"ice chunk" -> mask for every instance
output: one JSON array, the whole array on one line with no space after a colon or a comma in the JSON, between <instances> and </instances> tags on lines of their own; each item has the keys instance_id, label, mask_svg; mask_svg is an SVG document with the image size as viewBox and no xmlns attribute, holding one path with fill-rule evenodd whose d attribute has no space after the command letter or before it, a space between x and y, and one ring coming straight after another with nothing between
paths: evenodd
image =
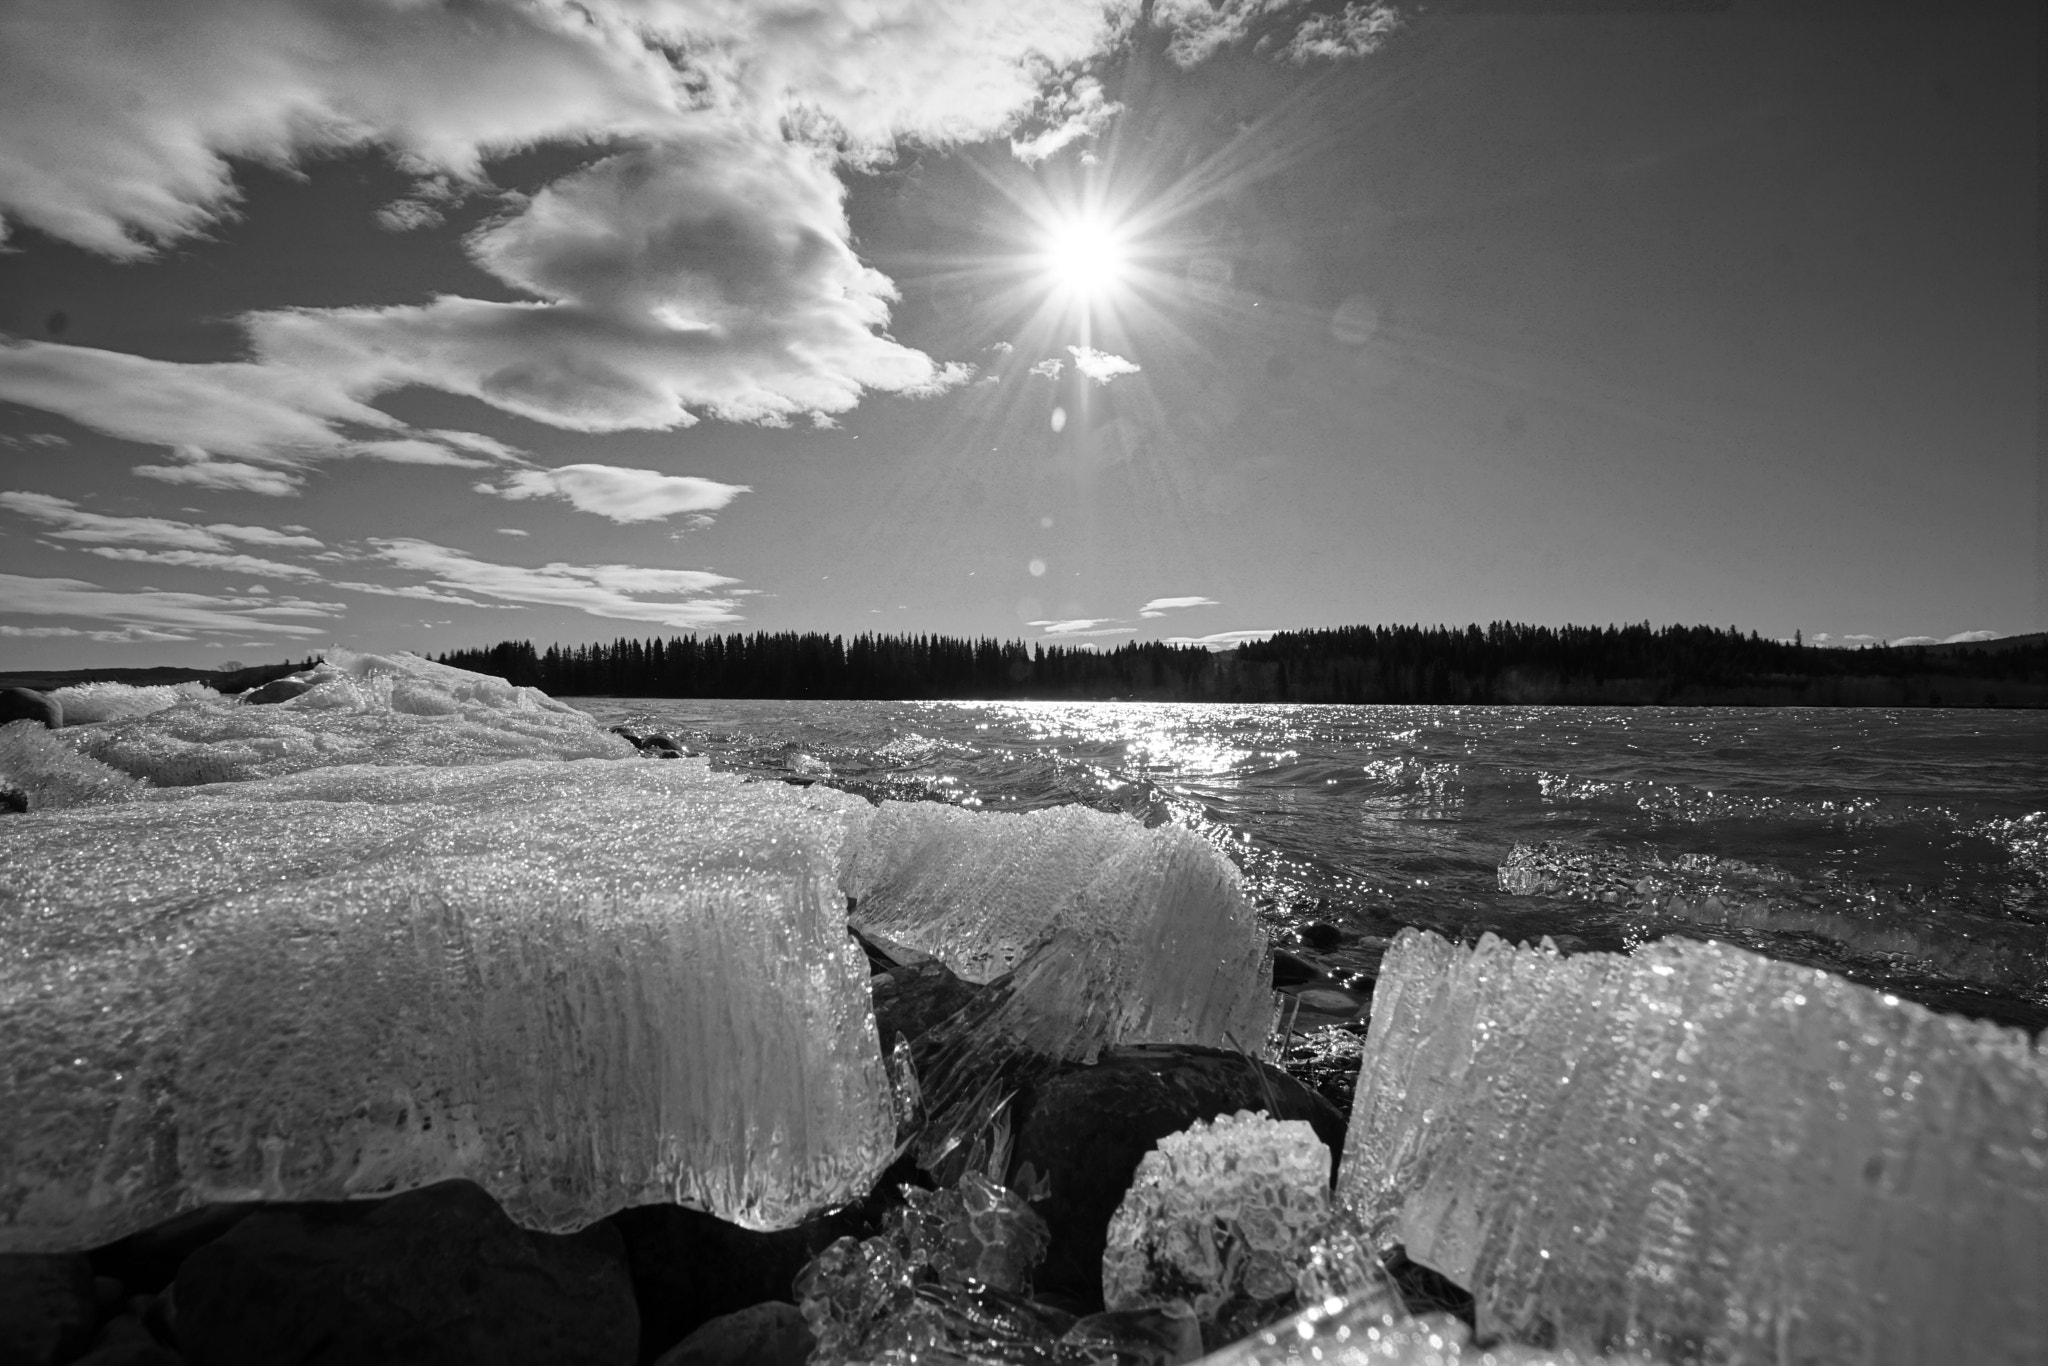
<instances>
[{"instance_id":1,"label":"ice chunk","mask_svg":"<svg viewBox=\"0 0 2048 1366\"><path fill-rule=\"evenodd\" d=\"M1114 1024L1101 1042L1180 1042L1260 1048L1272 1016L1266 941L1231 862L1191 832L1173 826L1148 830L1129 818L1071 806L1024 813L980 813L934 803L884 802L873 814L841 881L856 905L851 919L864 932L936 957L969 982L988 982L1014 968L1027 952L1065 930L1089 944L1081 996L1111 1004Z\"/></svg>"},{"instance_id":2,"label":"ice chunk","mask_svg":"<svg viewBox=\"0 0 2048 1366\"><path fill-rule=\"evenodd\" d=\"M1245 1110L1168 1135L1141 1160L1132 1184L1110 1223L1102 1270L1105 1303L1112 1309L1131 1309L1178 1299L1189 1300L1211 1343L1229 1342L1335 1290L1378 1295L1388 1313L1401 1307L1390 1281L1356 1237L1334 1225L1329 1188L1331 1154L1306 1121L1282 1121Z\"/></svg>"},{"instance_id":3,"label":"ice chunk","mask_svg":"<svg viewBox=\"0 0 2048 1366\"><path fill-rule=\"evenodd\" d=\"M2021 1032L1933 1013L1826 974L1713 943L1665 940L1626 956L1514 948L1488 935L1470 951L1409 929L1384 960L1338 1189L1377 1235L1474 1291L1480 1331L1592 1350L1645 1350L1675 1361L2021 1362L2048 1361L2048 1060Z\"/></svg>"},{"instance_id":4,"label":"ice chunk","mask_svg":"<svg viewBox=\"0 0 2048 1366\"><path fill-rule=\"evenodd\" d=\"M91 682L58 688L48 695L60 703L65 724L72 725L127 719L147 715L186 702L218 701L222 695L203 682L189 681L171 685L134 686L111 682Z\"/></svg>"},{"instance_id":5,"label":"ice chunk","mask_svg":"<svg viewBox=\"0 0 2048 1366\"><path fill-rule=\"evenodd\" d=\"M1442 1314L1411 1318L1386 1315L1378 1298L1350 1299L1336 1298L1314 1306L1202 1359L1199 1366L1656 1366L1650 1359L1638 1356L1596 1356L1565 1348L1537 1348L1504 1343L1482 1348L1472 1346L1463 1323Z\"/></svg>"},{"instance_id":6,"label":"ice chunk","mask_svg":"<svg viewBox=\"0 0 2048 1366\"><path fill-rule=\"evenodd\" d=\"M237 785L152 791L130 804L8 817L0 878L0 1252L90 1247L206 1200L369 1197L460 1175L479 1181L529 1227L567 1230L632 1202L681 1200L754 1228L787 1225L816 1208L863 1195L894 1152L894 1114L875 1035L864 961L847 936L836 874L863 801L825 789L747 783L691 762L524 761L464 768L329 768Z\"/></svg>"},{"instance_id":7,"label":"ice chunk","mask_svg":"<svg viewBox=\"0 0 2048 1366\"><path fill-rule=\"evenodd\" d=\"M465 765L521 758L626 758L637 753L629 742L600 728L592 718L537 691L401 653L381 657L334 649L323 663L296 676L314 686L282 703L255 705L236 700L195 698L142 716L64 732L88 756L165 786L248 780L333 765Z\"/></svg>"},{"instance_id":8,"label":"ice chunk","mask_svg":"<svg viewBox=\"0 0 2048 1366\"><path fill-rule=\"evenodd\" d=\"M0 786L22 793L30 811L131 800L147 788L142 781L80 754L38 721L23 720L0 725Z\"/></svg>"}]
</instances>

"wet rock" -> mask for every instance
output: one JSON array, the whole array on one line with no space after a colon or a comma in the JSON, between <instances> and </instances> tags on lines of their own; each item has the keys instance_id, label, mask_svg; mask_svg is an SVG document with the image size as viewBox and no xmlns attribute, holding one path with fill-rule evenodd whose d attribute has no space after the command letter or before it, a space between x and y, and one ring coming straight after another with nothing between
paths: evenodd
<instances>
[{"instance_id":1,"label":"wet rock","mask_svg":"<svg viewBox=\"0 0 2048 1366\"><path fill-rule=\"evenodd\" d=\"M264 705L282 703L311 690L316 685L306 680L294 677L287 677L274 680L242 694L243 705Z\"/></svg>"},{"instance_id":2,"label":"wet rock","mask_svg":"<svg viewBox=\"0 0 2048 1366\"><path fill-rule=\"evenodd\" d=\"M172 1283L180 1266L193 1251L219 1238L261 1207L258 1203L215 1203L192 1209L154 1226L93 1250L88 1255L97 1276L118 1280L129 1297L153 1297Z\"/></svg>"},{"instance_id":3,"label":"wet rock","mask_svg":"<svg viewBox=\"0 0 2048 1366\"><path fill-rule=\"evenodd\" d=\"M61 703L55 699L35 690L18 687L0 688L0 724L26 719L34 720L51 729L61 728L64 723Z\"/></svg>"},{"instance_id":4,"label":"wet rock","mask_svg":"<svg viewBox=\"0 0 2048 1366\"><path fill-rule=\"evenodd\" d=\"M645 1363L713 1320L768 1301L794 1306L793 1281L805 1264L839 1238L870 1236L878 1226L877 1212L863 1205L837 1211L788 1230L760 1232L733 1225L704 1212L670 1205L652 1205L623 1209L598 1225L614 1229L622 1241L633 1290L640 1308L640 1362ZM903 1171L893 1168L878 1185L891 1192Z\"/></svg>"},{"instance_id":5,"label":"wet rock","mask_svg":"<svg viewBox=\"0 0 2048 1366\"><path fill-rule=\"evenodd\" d=\"M90 1341L99 1318L91 1265L83 1254L0 1254L0 1362L8 1366L64 1366L80 1354Z\"/></svg>"},{"instance_id":6,"label":"wet rock","mask_svg":"<svg viewBox=\"0 0 2048 1366\"><path fill-rule=\"evenodd\" d=\"M0 782L0 814L18 814L27 812L30 804L27 792Z\"/></svg>"},{"instance_id":7,"label":"wet rock","mask_svg":"<svg viewBox=\"0 0 2048 1366\"><path fill-rule=\"evenodd\" d=\"M1094 1066L1073 1068L1021 1093L1013 1104L1015 1138L1008 1175L1013 1188L1022 1180L1050 1183L1049 1195L1033 1204L1050 1228L1051 1245L1034 1281L1040 1292L1071 1296L1093 1309L1102 1305L1101 1268L1108 1224L1130 1185L1140 1160L1162 1138L1196 1122L1247 1109L1310 1122L1334 1156L1341 1153L1345 1120L1328 1102L1279 1069L1235 1053L1188 1045L1159 1045L1109 1049Z\"/></svg>"},{"instance_id":8,"label":"wet rock","mask_svg":"<svg viewBox=\"0 0 2048 1366\"><path fill-rule=\"evenodd\" d=\"M109 1320L94 1337L87 1353L71 1366L182 1366L183 1356L160 1341L138 1315L124 1314Z\"/></svg>"},{"instance_id":9,"label":"wet rock","mask_svg":"<svg viewBox=\"0 0 2048 1366\"><path fill-rule=\"evenodd\" d=\"M1303 927L1299 932L1301 940L1305 945L1323 952L1329 952L1339 947L1344 939L1344 934L1338 927L1327 922L1316 922Z\"/></svg>"},{"instance_id":10,"label":"wet rock","mask_svg":"<svg viewBox=\"0 0 2048 1366\"><path fill-rule=\"evenodd\" d=\"M800 1311L792 1305L770 1301L710 1320L658 1358L653 1366L805 1366L815 1340Z\"/></svg>"},{"instance_id":11,"label":"wet rock","mask_svg":"<svg viewBox=\"0 0 2048 1366\"><path fill-rule=\"evenodd\" d=\"M521 1230L475 1183L453 1180L379 1201L286 1205L261 1208L185 1259L174 1284L176 1334L187 1355L210 1366L401 1366L472 1362L494 1366L623 1366L635 1360L638 1319L619 1235L605 1224L572 1236L550 1236Z\"/></svg>"},{"instance_id":12,"label":"wet rock","mask_svg":"<svg viewBox=\"0 0 2048 1366\"><path fill-rule=\"evenodd\" d=\"M876 973L871 980L878 1033L885 1056L899 1036L914 1041L933 1026L953 1016L983 990L961 979L939 961L929 961Z\"/></svg>"},{"instance_id":13,"label":"wet rock","mask_svg":"<svg viewBox=\"0 0 2048 1366\"><path fill-rule=\"evenodd\" d=\"M1272 985L1277 989L1319 981L1325 977L1323 970L1298 956L1284 950L1274 949L1273 954L1273 970Z\"/></svg>"}]
</instances>

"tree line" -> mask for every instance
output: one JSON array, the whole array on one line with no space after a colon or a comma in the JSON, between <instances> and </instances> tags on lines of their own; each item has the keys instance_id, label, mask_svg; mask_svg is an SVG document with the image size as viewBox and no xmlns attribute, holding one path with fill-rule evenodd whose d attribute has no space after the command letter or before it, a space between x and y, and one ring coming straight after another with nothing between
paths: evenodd
<instances>
[{"instance_id":1,"label":"tree line","mask_svg":"<svg viewBox=\"0 0 2048 1366\"><path fill-rule=\"evenodd\" d=\"M536 649L529 640L444 653L439 662L542 688L552 694L701 698L827 699L1148 700L1346 703L2048 706L2048 635L1977 646L1819 648L1708 626L1553 627L1497 622L1484 627L1367 626L1286 632L1227 651L1136 641L1105 649L935 635L709 634Z\"/></svg>"}]
</instances>

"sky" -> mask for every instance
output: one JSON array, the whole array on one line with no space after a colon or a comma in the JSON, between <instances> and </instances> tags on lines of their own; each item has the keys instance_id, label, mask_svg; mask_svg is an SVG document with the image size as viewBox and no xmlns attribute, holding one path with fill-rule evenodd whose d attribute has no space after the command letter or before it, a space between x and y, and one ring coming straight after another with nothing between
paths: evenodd
<instances>
[{"instance_id":1,"label":"sky","mask_svg":"<svg viewBox=\"0 0 2048 1366\"><path fill-rule=\"evenodd\" d=\"M2037 22L2032 5L1454 4L1197 0L9 0L0 31L0 668L252 663L346 648L434 652L513 639L565 644L700 631L926 632L1093 646L1159 639L1224 644L1276 630L1369 623L1703 623L1842 644L2048 628L2038 416Z\"/></svg>"}]
</instances>

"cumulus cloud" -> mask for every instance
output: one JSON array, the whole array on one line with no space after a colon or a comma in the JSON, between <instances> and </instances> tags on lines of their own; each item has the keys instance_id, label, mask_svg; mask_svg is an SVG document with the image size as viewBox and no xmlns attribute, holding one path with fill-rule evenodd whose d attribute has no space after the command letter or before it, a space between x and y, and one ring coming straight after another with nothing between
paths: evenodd
<instances>
[{"instance_id":1,"label":"cumulus cloud","mask_svg":"<svg viewBox=\"0 0 2048 1366\"><path fill-rule=\"evenodd\" d=\"M1149 601L1140 609L1140 617L1155 618L1163 616L1169 611L1195 607L1220 605L1217 601L1200 596L1158 597Z\"/></svg>"},{"instance_id":2,"label":"cumulus cloud","mask_svg":"<svg viewBox=\"0 0 2048 1366\"><path fill-rule=\"evenodd\" d=\"M517 603L567 607L603 618L655 622L684 629L740 622L733 596L704 596L738 581L709 571L667 570L619 564L581 566L555 562L534 569L481 561L460 551L412 538L373 539L370 544L388 562L427 575L434 586Z\"/></svg>"},{"instance_id":3,"label":"cumulus cloud","mask_svg":"<svg viewBox=\"0 0 2048 1366\"><path fill-rule=\"evenodd\" d=\"M1347 2L1341 11L1312 15L1299 24L1293 35L1280 50L1280 54L1296 65L1304 65L1313 60L1347 60L1369 55L1379 50L1389 36L1400 27L1400 16L1390 6L1378 3L1363 4Z\"/></svg>"},{"instance_id":4,"label":"cumulus cloud","mask_svg":"<svg viewBox=\"0 0 2048 1366\"><path fill-rule=\"evenodd\" d=\"M1181 646L1192 646L1218 650L1231 649L1243 644L1266 640L1276 634L1276 630L1265 629L1221 632L1199 637L1166 637L1162 643Z\"/></svg>"},{"instance_id":5,"label":"cumulus cloud","mask_svg":"<svg viewBox=\"0 0 2048 1366\"><path fill-rule=\"evenodd\" d=\"M1341 11L1299 15L1306 5L1285 0L1153 0L1152 21L1170 34L1168 55L1182 68L1192 68L1223 47L1239 44L1256 34L1258 49L1300 65L1315 59L1345 59L1375 52L1401 21L1390 5L1347 3Z\"/></svg>"},{"instance_id":6,"label":"cumulus cloud","mask_svg":"<svg viewBox=\"0 0 2048 1366\"><path fill-rule=\"evenodd\" d=\"M262 595L212 595L155 590L108 591L89 581L66 578L43 578L0 573L0 611L10 615L69 617L107 623L120 638L157 640L188 639L193 635L231 632L299 636L317 636L328 630L274 617L333 617L344 605ZM138 631L162 633L134 635Z\"/></svg>"},{"instance_id":7,"label":"cumulus cloud","mask_svg":"<svg viewBox=\"0 0 2048 1366\"><path fill-rule=\"evenodd\" d=\"M1123 107L1108 100L1099 82L1091 77L1081 77L1068 86L1054 88L1039 103L1034 121L1042 125L1034 134L1010 140L1012 156L1025 163L1035 165L1078 141L1096 136Z\"/></svg>"},{"instance_id":8,"label":"cumulus cloud","mask_svg":"<svg viewBox=\"0 0 2048 1366\"><path fill-rule=\"evenodd\" d=\"M1029 374L1057 382L1064 368L1064 362L1056 357L1049 357L1034 363L1029 370Z\"/></svg>"},{"instance_id":9,"label":"cumulus cloud","mask_svg":"<svg viewBox=\"0 0 2048 1366\"><path fill-rule=\"evenodd\" d=\"M1073 357L1076 370L1096 383L1105 385L1117 377L1140 372L1141 367L1126 358L1087 347L1070 345L1066 348Z\"/></svg>"},{"instance_id":10,"label":"cumulus cloud","mask_svg":"<svg viewBox=\"0 0 2048 1366\"><path fill-rule=\"evenodd\" d=\"M666 476L653 471L594 464L574 464L550 470L524 470L515 472L502 485L477 484L476 490L513 500L541 497L561 497L580 510L600 515L622 524L658 520L686 513L710 513L721 509L750 488L692 476Z\"/></svg>"},{"instance_id":11,"label":"cumulus cloud","mask_svg":"<svg viewBox=\"0 0 2048 1366\"><path fill-rule=\"evenodd\" d=\"M1888 642L1894 646L1911 646L1918 645L1979 643L2002 638L2002 633L1986 630L1969 630L1938 638L1922 635L1899 637Z\"/></svg>"}]
</instances>

